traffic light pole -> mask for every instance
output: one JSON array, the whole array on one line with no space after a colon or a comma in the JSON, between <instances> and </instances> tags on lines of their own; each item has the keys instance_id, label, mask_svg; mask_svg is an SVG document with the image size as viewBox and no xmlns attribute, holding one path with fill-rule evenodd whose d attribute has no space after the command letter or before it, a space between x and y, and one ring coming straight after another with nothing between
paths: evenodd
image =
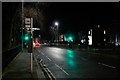
<instances>
[{"instance_id":1,"label":"traffic light pole","mask_svg":"<svg viewBox=\"0 0 120 80\"><path fill-rule=\"evenodd\" d=\"M27 34L29 33L30 36L30 40L27 38L25 39L28 40L28 53L30 53L30 71L33 72L33 31L36 30L41 30L38 28L33 28L33 18L32 18L28 17L30 18L25 18L25 27L27 30ZM26 36L29 37L28 35Z\"/></svg>"},{"instance_id":2,"label":"traffic light pole","mask_svg":"<svg viewBox=\"0 0 120 80\"><path fill-rule=\"evenodd\" d=\"M23 13L24 4L23 0L22 1L22 29L21 27L22 31L22 53L23 51L23 26L24 26L23 22L24 12Z\"/></svg>"},{"instance_id":3,"label":"traffic light pole","mask_svg":"<svg viewBox=\"0 0 120 80\"><path fill-rule=\"evenodd\" d=\"M33 25L33 18L31 18L31 48L32 46L31 50L32 48L31 53L31 61L30 59L31 67L31 72L33 72L33 52L32 54L33 50L33 45L32 47L33 43L32 45L33 41L33 33L32 29Z\"/></svg>"}]
</instances>

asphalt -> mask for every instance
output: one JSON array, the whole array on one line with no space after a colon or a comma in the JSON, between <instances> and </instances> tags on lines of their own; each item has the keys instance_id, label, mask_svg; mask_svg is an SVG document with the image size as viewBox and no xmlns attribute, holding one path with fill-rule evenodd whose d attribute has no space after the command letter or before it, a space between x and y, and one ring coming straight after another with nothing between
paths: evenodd
<instances>
[{"instance_id":1,"label":"asphalt","mask_svg":"<svg viewBox=\"0 0 120 80\"><path fill-rule=\"evenodd\" d=\"M38 48L36 52L36 54L37 58L42 59L45 64L50 71L56 79L63 78L74 78L78 79L79 77L79 79L84 78L108 78L106 79L111 78L118 78L118 70L115 68L113 68L110 66L101 62L96 62L96 60L94 61L86 57L85 57L83 52L77 52L73 50L64 49L55 47L47 47L41 46L41 48Z\"/></svg>"},{"instance_id":2,"label":"asphalt","mask_svg":"<svg viewBox=\"0 0 120 80\"><path fill-rule=\"evenodd\" d=\"M11 62L11 63L8 64L8 65L2 73L2 80L41 80L45 79L45 78L44 74L42 70L39 66L35 59L33 61L33 72L30 71L30 53L28 53L25 49L24 51L19 53Z\"/></svg>"}]
</instances>

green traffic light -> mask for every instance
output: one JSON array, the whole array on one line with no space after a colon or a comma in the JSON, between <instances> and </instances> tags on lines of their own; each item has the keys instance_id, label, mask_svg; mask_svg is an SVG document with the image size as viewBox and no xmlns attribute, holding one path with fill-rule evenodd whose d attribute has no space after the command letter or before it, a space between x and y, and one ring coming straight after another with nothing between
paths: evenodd
<instances>
[{"instance_id":1,"label":"green traffic light","mask_svg":"<svg viewBox=\"0 0 120 80\"><path fill-rule=\"evenodd\" d=\"M24 36L25 41L28 41L30 37L29 36L28 34L25 34L25 38Z\"/></svg>"},{"instance_id":2,"label":"green traffic light","mask_svg":"<svg viewBox=\"0 0 120 80\"><path fill-rule=\"evenodd\" d=\"M29 39L27 35L25 38L25 40L28 40Z\"/></svg>"},{"instance_id":3,"label":"green traffic light","mask_svg":"<svg viewBox=\"0 0 120 80\"><path fill-rule=\"evenodd\" d=\"M71 36L69 36L68 39L69 42L73 42L73 37Z\"/></svg>"},{"instance_id":4,"label":"green traffic light","mask_svg":"<svg viewBox=\"0 0 120 80\"><path fill-rule=\"evenodd\" d=\"M72 39L72 37L69 37L70 42Z\"/></svg>"}]
</instances>

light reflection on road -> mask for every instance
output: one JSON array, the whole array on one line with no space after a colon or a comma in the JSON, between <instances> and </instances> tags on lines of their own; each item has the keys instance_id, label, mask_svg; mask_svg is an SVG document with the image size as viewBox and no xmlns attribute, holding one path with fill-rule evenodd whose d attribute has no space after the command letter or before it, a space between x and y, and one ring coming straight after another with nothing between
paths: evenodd
<instances>
[{"instance_id":1,"label":"light reflection on road","mask_svg":"<svg viewBox=\"0 0 120 80\"><path fill-rule=\"evenodd\" d=\"M66 65L67 64L69 68L75 69L77 65L75 61L75 52L72 50L67 50L66 52L67 58L66 62L67 61Z\"/></svg>"}]
</instances>

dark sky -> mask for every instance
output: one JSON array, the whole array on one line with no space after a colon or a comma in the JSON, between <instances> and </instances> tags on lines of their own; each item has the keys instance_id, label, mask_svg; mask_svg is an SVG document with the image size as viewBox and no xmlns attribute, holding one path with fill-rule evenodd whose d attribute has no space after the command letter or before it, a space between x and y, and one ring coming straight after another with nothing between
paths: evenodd
<instances>
[{"instance_id":1,"label":"dark sky","mask_svg":"<svg viewBox=\"0 0 120 80\"><path fill-rule=\"evenodd\" d=\"M84 29L88 26L98 24L104 26L109 26L114 22L118 22L118 16L119 18L118 13L119 9L118 8L119 3L109 3L111 2L107 3L108 2L100 3L94 3L88 2L90 3L76 2L66 2L62 3L50 3L50 5L46 10L46 15L47 19L48 27L54 24L54 21L58 21L59 23L59 27L62 32L71 31L78 31L82 29Z\"/></svg>"},{"instance_id":2,"label":"dark sky","mask_svg":"<svg viewBox=\"0 0 120 80\"><path fill-rule=\"evenodd\" d=\"M40 6L37 7L43 9L43 11L45 18L45 25L44 27L46 31L45 30L43 34L46 38L49 34L49 32L48 31L50 26L54 25L54 22L57 21L59 22L59 31L63 33L69 32L69 31L73 32L77 32L81 30L81 29L85 29L89 26L92 26L98 24L105 27L107 26L114 27L118 26L119 22L119 18L120 18L118 14L119 10L119 3L115 2L106 2L100 3L84 2L86 3L80 2L52 2L48 3L44 3L45 5L45 6L43 5L42 7ZM3 27L3 32L6 31L5 28L9 26L10 29L12 17L15 15L15 10L16 12L19 3L4 3L2 7L3 7L3 23L4 29ZM6 32L11 31L7 28L8 31Z\"/></svg>"}]
</instances>

